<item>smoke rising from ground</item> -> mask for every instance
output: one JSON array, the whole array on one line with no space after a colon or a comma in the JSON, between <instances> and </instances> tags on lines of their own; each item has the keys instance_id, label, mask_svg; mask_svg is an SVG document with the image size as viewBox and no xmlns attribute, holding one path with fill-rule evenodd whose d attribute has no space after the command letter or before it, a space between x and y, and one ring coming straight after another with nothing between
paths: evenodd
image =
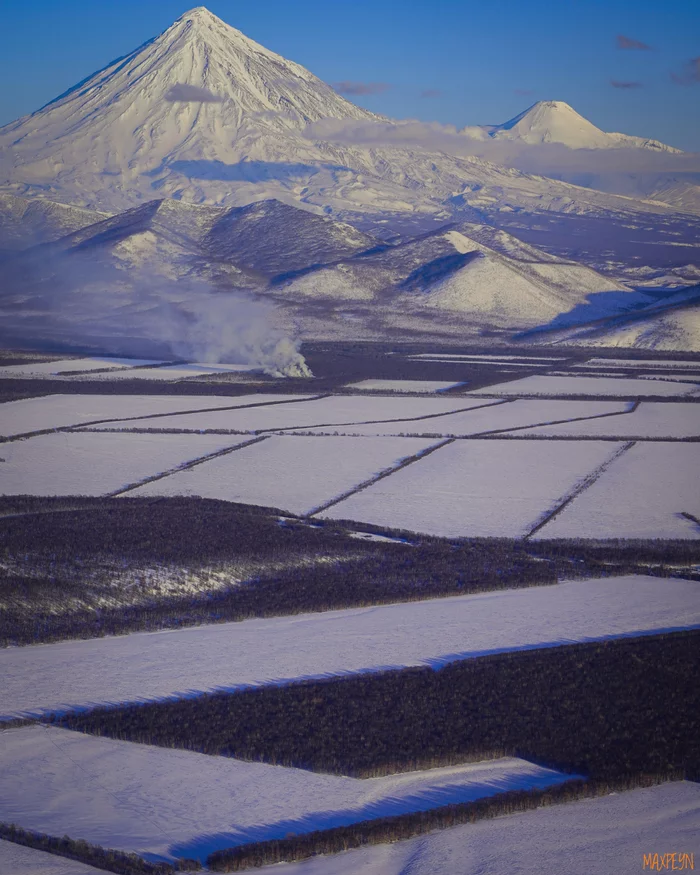
<instances>
[{"instance_id":1,"label":"smoke rising from ground","mask_svg":"<svg viewBox=\"0 0 700 875\"><path fill-rule=\"evenodd\" d=\"M23 252L0 265L0 343L6 347L23 346L54 351L95 352L211 363L242 363L255 365L272 376L311 376L297 342L279 324L278 311L269 303L241 291L219 290L206 280L163 273L173 265L145 267L119 265L108 250L87 247L62 252L50 245Z\"/></svg>"}]
</instances>

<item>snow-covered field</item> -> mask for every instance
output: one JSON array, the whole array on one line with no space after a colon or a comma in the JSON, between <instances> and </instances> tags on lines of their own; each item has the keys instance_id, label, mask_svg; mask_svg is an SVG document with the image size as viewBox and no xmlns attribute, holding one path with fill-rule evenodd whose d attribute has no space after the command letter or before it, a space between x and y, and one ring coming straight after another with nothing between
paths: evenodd
<instances>
[{"instance_id":1,"label":"snow-covered field","mask_svg":"<svg viewBox=\"0 0 700 875\"><path fill-rule=\"evenodd\" d=\"M121 433L64 432L44 435L3 444L0 468L0 495L105 495L197 459L244 442L245 437L189 434L160 435Z\"/></svg>"},{"instance_id":2,"label":"snow-covered field","mask_svg":"<svg viewBox=\"0 0 700 875\"><path fill-rule=\"evenodd\" d=\"M487 363L505 361L513 363L517 361L541 365L550 362L567 361L566 357L546 356L510 355L506 354L457 354L437 352L433 353L427 353L416 354L406 357L412 360L422 360L441 359L457 361L482 361Z\"/></svg>"},{"instance_id":3,"label":"snow-covered field","mask_svg":"<svg viewBox=\"0 0 700 875\"><path fill-rule=\"evenodd\" d=\"M427 380L372 379L367 379L356 383L349 384L346 388L361 391L395 392L400 393L434 393L457 387L464 384L460 382L451 382Z\"/></svg>"},{"instance_id":4,"label":"snow-covered field","mask_svg":"<svg viewBox=\"0 0 700 875\"><path fill-rule=\"evenodd\" d=\"M145 417L163 414L220 408L227 408L279 402L294 402L310 396L263 394L239 396L168 396L146 395L57 395L47 396L0 403L0 436L13 436L49 429L83 425L94 421L122 420L134 417Z\"/></svg>"},{"instance_id":5,"label":"snow-covered field","mask_svg":"<svg viewBox=\"0 0 700 875\"><path fill-rule=\"evenodd\" d=\"M693 854L695 867L700 857L700 784L688 782L676 782L648 788L555 806L435 832L406 841L376 846L331 856L320 856L304 862L283 867L285 875L477 875L608 875L637 875L644 870L644 854L684 853ZM675 863L677 871L681 862L678 856Z\"/></svg>"},{"instance_id":6,"label":"snow-covered field","mask_svg":"<svg viewBox=\"0 0 700 875\"><path fill-rule=\"evenodd\" d=\"M103 871L72 860L16 844L0 839L0 871L6 875L102 875Z\"/></svg>"},{"instance_id":7,"label":"snow-covered field","mask_svg":"<svg viewBox=\"0 0 700 875\"><path fill-rule=\"evenodd\" d=\"M474 390L469 394L476 395L517 396L524 397L545 395L552 396L567 395L596 397L601 396L630 397L666 396L670 397L692 395L699 393L700 388L687 383L659 382L650 383L633 378L613 378L588 376L566 377L543 375L534 375L505 383Z\"/></svg>"},{"instance_id":8,"label":"snow-covered field","mask_svg":"<svg viewBox=\"0 0 700 875\"><path fill-rule=\"evenodd\" d=\"M422 452L436 443L432 439L384 437L369 438L339 437L279 436L273 435L236 453L217 458L184 472L151 483L130 492L132 496L190 495L273 507L293 513L307 514L381 473L398 465L403 459ZM227 439L219 435L219 442Z\"/></svg>"},{"instance_id":9,"label":"snow-covered field","mask_svg":"<svg viewBox=\"0 0 700 875\"><path fill-rule=\"evenodd\" d=\"M651 442L637 444L617 459L597 481L569 504L551 521L540 530L536 537L541 539L556 538L637 538L646 539L665 538L700 539L700 490L697 485L700 468L700 443L677 443ZM696 517L694 521L683 516L684 512Z\"/></svg>"},{"instance_id":10,"label":"snow-covered field","mask_svg":"<svg viewBox=\"0 0 700 875\"><path fill-rule=\"evenodd\" d=\"M126 368L128 374L131 368L159 364L157 361L106 357L100 358L67 359L50 362L32 362L24 364L0 367L0 379L30 377L45 377L75 372L86 373L96 371L116 369L118 372Z\"/></svg>"},{"instance_id":11,"label":"snow-covered field","mask_svg":"<svg viewBox=\"0 0 700 875\"><path fill-rule=\"evenodd\" d=\"M305 832L471 800L507 790L550 786L566 780L570 776L513 758L365 779L351 778L113 740L55 728L29 727L5 731L0 737L0 820L20 823L25 827L56 835L74 832L94 843L139 853L205 858L210 851L252 841L284 837L288 832Z\"/></svg>"},{"instance_id":12,"label":"snow-covered field","mask_svg":"<svg viewBox=\"0 0 700 875\"><path fill-rule=\"evenodd\" d=\"M36 714L93 704L157 699L161 697L345 673L420 665L440 666L454 660L508 650L525 649L700 625L700 604L697 581L636 576L571 581L553 585L415 602L195 627L180 630L76 641L0 650L0 675L4 681L0 717Z\"/></svg>"},{"instance_id":13,"label":"snow-covered field","mask_svg":"<svg viewBox=\"0 0 700 875\"><path fill-rule=\"evenodd\" d=\"M700 369L700 361L678 360L639 359L592 358L585 362L574 366L577 368L584 368L617 367L647 369L659 369L667 371L675 368L680 369L686 368L694 370Z\"/></svg>"},{"instance_id":14,"label":"snow-covered field","mask_svg":"<svg viewBox=\"0 0 700 875\"><path fill-rule=\"evenodd\" d=\"M700 437L700 404L677 402L642 402L635 411L615 416L607 416L602 418L528 428L518 433L523 436L536 435L540 436L597 437L613 437L622 439L641 438L677 438Z\"/></svg>"},{"instance_id":15,"label":"snow-covered field","mask_svg":"<svg viewBox=\"0 0 700 875\"><path fill-rule=\"evenodd\" d=\"M448 537L522 537L565 499L577 485L613 455L621 445L608 442L514 442L475 439L450 443L415 464L407 467L333 506L320 515L326 518L357 520L375 525L421 532Z\"/></svg>"},{"instance_id":16,"label":"snow-covered field","mask_svg":"<svg viewBox=\"0 0 700 875\"><path fill-rule=\"evenodd\" d=\"M163 367L145 368L134 371L114 371L97 375L99 379L108 380L132 379L166 381L172 381L209 376L225 373L248 373L262 370L261 366L241 364L216 364L190 363L179 365L170 365Z\"/></svg>"},{"instance_id":17,"label":"snow-covered field","mask_svg":"<svg viewBox=\"0 0 700 875\"><path fill-rule=\"evenodd\" d=\"M238 431L245 432L309 427L416 418L442 414L471 407L484 402L462 397L430 397L350 395L326 397L307 401L247 410L211 411L197 415L180 416L176 414L152 420L142 420L134 424L126 423L123 427L185 429L194 431L205 430Z\"/></svg>"}]
</instances>

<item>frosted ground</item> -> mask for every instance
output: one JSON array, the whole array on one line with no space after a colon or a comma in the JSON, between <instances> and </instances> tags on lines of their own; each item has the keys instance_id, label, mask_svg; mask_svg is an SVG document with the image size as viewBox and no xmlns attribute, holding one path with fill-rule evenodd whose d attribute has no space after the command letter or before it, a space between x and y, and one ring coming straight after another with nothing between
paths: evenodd
<instances>
[{"instance_id":1,"label":"frosted ground","mask_svg":"<svg viewBox=\"0 0 700 875\"><path fill-rule=\"evenodd\" d=\"M4 686L0 717L36 714L100 703L116 703L345 673L422 665L438 667L453 660L500 652L700 626L700 605L697 582L632 575L406 603L194 627L181 630L94 639L0 650L0 671Z\"/></svg>"},{"instance_id":2,"label":"frosted ground","mask_svg":"<svg viewBox=\"0 0 700 875\"><path fill-rule=\"evenodd\" d=\"M430 834L406 841L372 847L285 866L285 875L449 875L474 875L481 872L491 875L595 875L614 873L621 875L636 875L643 869L643 853L673 852L700 854L700 784L688 782L678 782L547 808L508 816L507 820L487 820Z\"/></svg>"},{"instance_id":3,"label":"frosted ground","mask_svg":"<svg viewBox=\"0 0 700 875\"><path fill-rule=\"evenodd\" d=\"M501 385L474 390L473 394L519 396L554 396L561 395L642 397L647 396L665 396L670 397L687 395L691 396L700 394L700 386L682 383L655 383L649 386L634 378L613 378L581 376L564 377L543 375L533 375Z\"/></svg>"},{"instance_id":4,"label":"frosted ground","mask_svg":"<svg viewBox=\"0 0 700 875\"><path fill-rule=\"evenodd\" d=\"M22 823L24 827L59 836L76 829L78 823L81 837L95 844L164 857L175 855L203 858L213 850L251 841L285 837L289 832L305 832L471 800L509 790L548 787L565 781L571 776L513 758L364 779L316 773L298 769L119 741L56 728L34 726L5 731L0 738L0 821Z\"/></svg>"}]
</instances>

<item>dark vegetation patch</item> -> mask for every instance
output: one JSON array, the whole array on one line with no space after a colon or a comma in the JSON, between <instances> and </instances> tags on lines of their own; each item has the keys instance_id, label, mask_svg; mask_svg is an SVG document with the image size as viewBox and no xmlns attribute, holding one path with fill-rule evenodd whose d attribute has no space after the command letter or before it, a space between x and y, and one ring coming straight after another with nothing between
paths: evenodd
<instances>
[{"instance_id":1,"label":"dark vegetation patch","mask_svg":"<svg viewBox=\"0 0 700 875\"><path fill-rule=\"evenodd\" d=\"M21 828L13 824L0 823L0 838L27 847L84 863L95 868L123 875L170 875L177 872L189 872L202 870L200 863L192 859L181 859L176 864L164 863L151 863L137 855L113 849L106 849L79 839L73 839L67 836L60 838Z\"/></svg>"},{"instance_id":2,"label":"dark vegetation patch","mask_svg":"<svg viewBox=\"0 0 700 875\"><path fill-rule=\"evenodd\" d=\"M67 728L129 741L359 777L368 777L502 756L518 756L567 772L608 780L680 770L695 774L700 764L700 631L684 632L504 653L455 662L436 670L424 667L273 686L113 708L106 707L53 719Z\"/></svg>"},{"instance_id":3,"label":"dark vegetation patch","mask_svg":"<svg viewBox=\"0 0 700 875\"><path fill-rule=\"evenodd\" d=\"M690 541L633 543L535 542L501 539L448 540L364 525L363 530L396 538L396 543L366 541L347 537L358 525L334 521L305 522L271 509L196 498L43 498L0 496L0 643L19 645L309 612L555 583L558 578L633 573L700 577L700 543ZM158 577L168 585L159 590Z\"/></svg>"},{"instance_id":4,"label":"dark vegetation patch","mask_svg":"<svg viewBox=\"0 0 700 875\"><path fill-rule=\"evenodd\" d=\"M594 780L590 781L572 780L549 789L512 791L464 803L453 804L425 811L369 820L346 826L268 841L254 843L214 852L207 857L206 866L213 872L234 872L284 862L300 861L318 855L333 854L365 846L404 840L433 831L563 803L600 797L611 793L652 786L669 780L680 779L680 775L662 774L641 776L610 781Z\"/></svg>"}]
</instances>

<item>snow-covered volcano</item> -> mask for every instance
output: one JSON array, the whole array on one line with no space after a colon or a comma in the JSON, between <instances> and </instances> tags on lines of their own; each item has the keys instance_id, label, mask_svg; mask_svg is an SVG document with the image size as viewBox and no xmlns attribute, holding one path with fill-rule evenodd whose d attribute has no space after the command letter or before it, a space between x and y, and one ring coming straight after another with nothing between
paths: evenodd
<instances>
[{"instance_id":1,"label":"snow-covered volcano","mask_svg":"<svg viewBox=\"0 0 700 875\"><path fill-rule=\"evenodd\" d=\"M0 149L6 156L3 176L49 185L57 192L97 173L106 191L111 190L117 177L122 190L146 174L156 187L170 169L192 176L233 182L266 176L263 162L286 162L290 175L301 161L319 159L311 144L299 138L299 131L320 118L375 119L375 115L350 103L306 69L266 49L200 6L180 17L169 29L124 57L116 60L34 113L0 129ZM244 158L249 166L236 167Z\"/></svg>"},{"instance_id":2,"label":"snow-covered volcano","mask_svg":"<svg viewBox=\"0 0 700 875\"><path fill-rule=\"evenodd\" d=\"M554 143L577 149L641 148L672 153L677 153L681 151L655 140L615 133L608 133L601 130L563 101L539 101L526 110L503 124L483 128L492 139L517 141L531 145Z\"/></svg>"}]
</instances>

